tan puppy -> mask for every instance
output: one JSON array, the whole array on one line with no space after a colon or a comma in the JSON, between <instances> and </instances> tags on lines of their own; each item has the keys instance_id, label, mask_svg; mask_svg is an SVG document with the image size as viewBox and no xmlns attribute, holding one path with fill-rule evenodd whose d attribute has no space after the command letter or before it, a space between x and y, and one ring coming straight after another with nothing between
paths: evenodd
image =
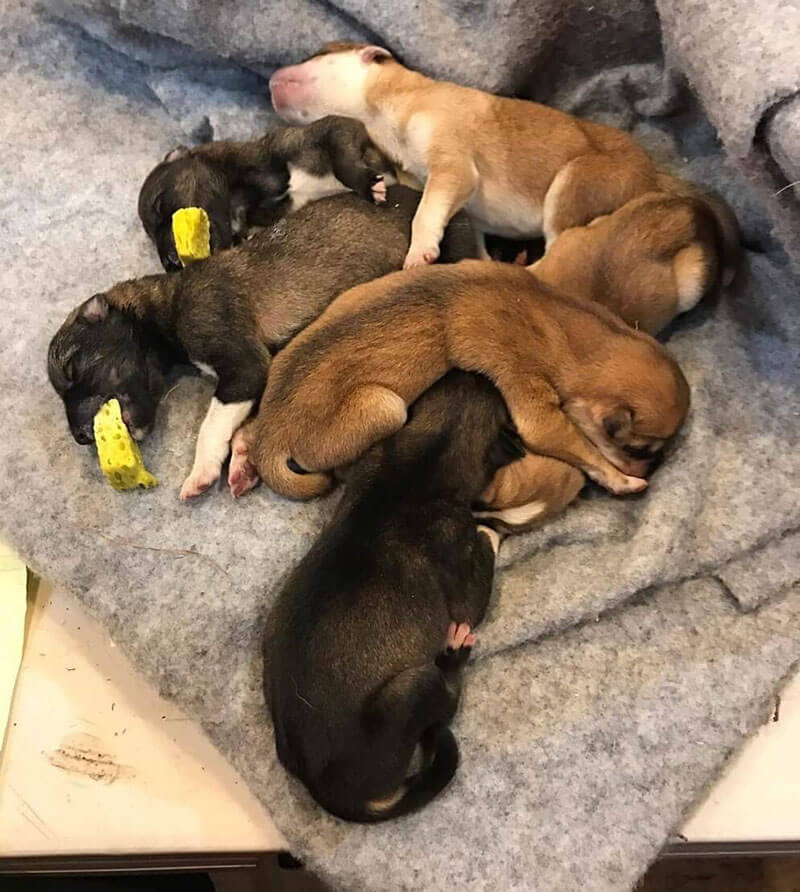
<instances>
[{"instance_id":1,"label":"tan puppy","mask_svg":"<svg viewBox=\"0 0 800 892\"><path fill-rule=\"evenodd\" d=\"M626 455L626 448L655 452L680 428L689 406L689 389L678 366L662 346L646 334L631 329L604 307L558 294L521 266L467 260L452 267L426 268L390 275L345 292L312 324L276 356L254 426L248 431L250 460L263 480L276 491L294 498L311 498L329 490L332 469L346 464L405 424L408 405L453 367L485 373L500 390L527 449L575 465L599 483L617 494L641 491L647 484L641 477L649 462Z\"/></svg>"},{"instance_id":2,"label":"tan puppy","mask_svg":"<svg viewBox=\"0 0 800 892\"><path fill-rule=\"evenodd\" d=\"M675 181L665 181L670 188L685 194L649 193L631 201L612 214L598 218L587 226L565 230L542 259L527 268L536 276L561 291L603 304L633 327L655 335L680 314L693 308L722 278L730 280L738 262L738 227L733 213L722 200ZM568 464L539 455L532 454L501 469L480 499L488 510L476 512L479 517L492 520L506 530L519 531L558 513L577 496L585 481L583 473Z\"/></svg>"},{"instance_id":3,"label":"tan puppy","mask_svg":"<svg viewBox=\"0 0 800 892\"><path fill-rule=\"evenodd\" d=\"M514 238L529 238L544 234L548 247L561 231L609 213L636 196L657 187L657 169L630 135L618 129L586 121L530 101L505 98L446 82L437 81L401 66L385 48L361 44L333 43L303 63L277 70L270 79L271 98L277 113L290 122L307 123L332 113L362 120L374 142L403 169L424 185L424 194L412 225L412 239L405 265L409 267L435 261L446 222L463 206L471 217L483 249L482 232Z\"/></svg>"}]
</instances>

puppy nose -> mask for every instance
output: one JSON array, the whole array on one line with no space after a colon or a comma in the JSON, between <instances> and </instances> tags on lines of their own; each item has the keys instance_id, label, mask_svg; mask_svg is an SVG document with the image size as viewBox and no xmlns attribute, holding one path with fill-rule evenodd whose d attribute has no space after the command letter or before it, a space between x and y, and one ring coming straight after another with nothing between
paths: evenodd
<instances>
[{"instance_id":1,"label":"puppy nose","mask_svg":"<svg viewBox=\"0 0 800 892\"><path fill-rule=\"evenodd\" d=\"M91 430L85 426L72 431L75 441L80 445L89 445L94 442L93 430Z\"/></svg>"},{"instance_id":2,"label":"puppy nose","mask_svg":"<svg viewBox=\"0 0 800 892\"><path fill-rule=\"evenodd\" d=\"M162 264L167 272L176 272L182 270L183 267L178 257L176 250L172 249L162 257Z\"/></svg>"},{"instance_id":3,"label":"puppy nose","mask_svg":"<svg viewBox=\"0 0 800 892\"><path fill-rule=\"evenodd\" d=\"M286 66L276 70L270 78L268 83L270 89L276 86L280 86L292 82L296 82L300 80L302 76L300 70L300 66Z\"/></svg>"}]
</instances>

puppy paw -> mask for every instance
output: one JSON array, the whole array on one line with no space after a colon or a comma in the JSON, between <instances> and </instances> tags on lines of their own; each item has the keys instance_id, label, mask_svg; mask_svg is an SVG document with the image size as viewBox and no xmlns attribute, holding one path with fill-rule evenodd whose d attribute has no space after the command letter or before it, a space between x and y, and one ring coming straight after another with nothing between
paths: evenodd
<instances>
[{"instance_id":1,"label":"puppy paw","mask_svg":"<svg viewBox=\"0 0 800 892\"><path fill-rule=\"evenodd\" d=\"M623 495L637 493L644 491L648 485L648 480L639 477L624 475L619 475L619 478L615 478L609 485L609 489L616 495Z\"/></svg>"},{"instance_id":2,"label":"puppy paw","mask_svg":"<svg viewBox=\"0 0 800 892\"><path fill-rule=\"evenodd\" d=\"M193 468L191 473L185 480L181 489L180 496L181 501L186 501L200 495L206 491L219 479L220 473L220 469L218 464L214 463L197 468Z\"/></svg>"},{"instance_id":3,"label":"puppy paw","mask_svg":"<svg viewBox=\"0 0 800 892\"><path fill-rule=\"evenodd\" d=\"M387 199L387 186L382 173L375 176L371 189L372 200L377 204L385 203Z\"/></svg>"},{"instance_id":4,"label":"puppy paw","mask_svg":"<svg viewBox=\"0 0 800 892\"><path fill-rule=\"evenodd\" d=\"M412 244L406 257L404 263L404 269L410 269L419 266L434 263L439 256L439 247L435 244L430 244L426 246L416 246Z\"/></svg>"},{"instance_id":5,"label":"puppy paw","mask_svg":"<svg viewBox=\"0 0 800 892\"><path fill-rule=\"evenodd\" d=\"M231 442L231 461L228 471L228 487L235 500L258 485L262 479L258 476L258 472L247 457L247 444L244 437L240 437L238 430Z\"/></svg>"},{"instance_id":6,"label":"puppy paw","mask_svg":"<svg viewBox=\"0 0 800 892\"><path fill-rule=\"evenodd\" d=\"M616 465L626 476L638 478L645 478L650 468L652 462L648 459L625 459L621 464Z\"/></svg>"},{"instance_id":7,"label":"puppy paw","mask_svg":"<svg viewBox=\"0 0 800 892\"><path fill-rule=\"evenodd\" d=\"M459 672L470 656L472 648L476 642L476 637L468 623L458 623L452 622L448 628L446 636L445 647L437 656L435 660L437 667L445 673L454 673Z\"/></svg>"},{"instance_id":8,"label":"puppy paw","mask_svg":"<svg viewBox=\"0 0 800 892\"><path fill-rule=\"evenodd\" d=\"M476 636L472 631L471 627L466 623L458 623L452 622L448 628L445 645L446 649L453 652L471 648L476 643Z\"/></svg>"}]
</instances>

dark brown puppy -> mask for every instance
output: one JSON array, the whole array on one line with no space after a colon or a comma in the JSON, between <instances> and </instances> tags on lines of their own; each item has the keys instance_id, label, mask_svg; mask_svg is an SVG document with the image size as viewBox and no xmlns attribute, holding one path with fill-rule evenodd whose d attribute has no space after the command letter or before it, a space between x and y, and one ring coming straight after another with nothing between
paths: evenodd
<instances>
[{"instance_id":1,"label":"dark brown puppy","mask_svg":"<svg viewBox=\"0 0 800 892\"><path fill-rule=\"evenodd\" d=\"M344 494L330 523L288 578L270 614L264 642L265 694L272 715L278 758L329 812L351 821L380 821L423 807L450 781L458 765L458 746L448 726L459 701L463 668L475 638L471 630L482 621L491 594L497 534L476 525L469 508L498 467L520 455L522 447L512 430L505 405L485 378L452 371L417 400L408 425L370 450L348 470ZM409 776L409 765L417 745L422 747L425 762L419 773Z\"/></svg>"},{"instance_id":2,"label":"dark brown puppy","mask_svg":"<svg viewBox=\"0 0 800 892\"><path fill-rule=\"evenodd\" d=\"M48 357L49 378L64 402L71 431L79 443L93 442L92 420L100 405L113 396L119 398L127 425L136 436L144 436L153 423L156 407L165 390L167 370L188 360L217 376L216 391L198 438L194 466L182 489L182 498L197 496L218 479L233 434L262 394L272 353L317 315L341 291L399 268L409 244L411 222L420 194L399 186L392 186L387 203L379 208L347 193L312 203L236 248L217 254L178 273L149 276L117 284L102 294L94 296L74 309L51 341ZM456 260L474 253L474 234L465 216L454 221L447 237L447 259Z\"/></svg>"},{"instance_id":3,"label":"dark brown puppy","mask_svg":"<svg viewBox=\"0 0 800 892\"><path fill-rule=\"evenodd\" d=\"M609 216L599 217L587 226L564 230L545 255L528 269L539 278L560 291L605 305L634 328L656 335L678 315L693 308L702 297L720 285L729 284L736 270L740 253L738 227L732 210L719 198L700 191L681 181L665 179L664 184L673 191L652 192L633 200ZM504 506L501 510L478 511L478 516L506 530L518 531L558 513L573 500L584 484L584 476L578 469L552 458L529 453L524 459L501 469L481 499L485 506ZM635 441L625 448L637 451Z\"/></svg>"},{"instance_id":4,"label":"dark brown puppy","mask_svg":"<svg viewBox=\"0 0 800 892\"><path fill-rule=\"evenodd\" d=\"M644 490L647 482L639 477L648 462L625 455L626 446L656 451L680 428L689 407L689 388L678 366L663 347L646 334L634 331L600 305L559 294L520 266L466 260L452 267L424 268L391 275L347 291L276 357L254 426L250 459L263 480L276 491L294 498L312 498L330 488L330 470L354 460L371 445L404 425L408 406L452 367L482 372L499 387L526 448L576 466L606 488L619 494Z\"/></svg>"},{"instance_id":5,"label":"dark brown puppy","mask_svg":"<svg viewBox=\"0 0 800 892\"><path fill-rule=\"evenodd\" d=\"M162 265L168 272L182 269L172 235L172 214L183 207L202 207L209 216L211 253L231 247L237 237L244 235L248 225L268 225L284 214L298 210L307 202L351 189L366 200L385 201L386 189L385 176L393 174L393 166L371 141L363 124L350 118L328 116L307 127L277 126L256 141L216 141L189 148L178 145L148 175L140 191L138 209L145 230L156 245Z\"/></svg>"}]
</instances>

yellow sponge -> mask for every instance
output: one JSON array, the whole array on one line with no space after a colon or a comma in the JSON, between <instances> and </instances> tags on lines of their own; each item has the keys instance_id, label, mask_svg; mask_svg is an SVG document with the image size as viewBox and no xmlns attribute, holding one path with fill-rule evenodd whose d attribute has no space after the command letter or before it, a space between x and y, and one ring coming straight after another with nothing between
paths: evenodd
<instances>
[{"instance_id":1,"label":"yellow sponge","mask_svg":"<svg viewBox=\"0 0 800 892\"><path fill-rule=\"evenodd\" d=\"M122 418L119 402L115 399L111 399L101 407L94 418L94 434L102 472L115 490L121 491L139 488L149 488L158 485L158 481L145 467L138 445L131 436Z\"/></svg>"},{"instance_id":2,"label":"yellow sponge","mask_svg":"<svg viewBox=\"0 0 800 892\"><path fill-rule=\"evenodd\" d=\"M203 208L195 207L186 207L174 212L172 218L172 230L178 256L184 266L193 261L204 259L210 256L210 227L208 215Z\"/></svg>"}]
</instances>

